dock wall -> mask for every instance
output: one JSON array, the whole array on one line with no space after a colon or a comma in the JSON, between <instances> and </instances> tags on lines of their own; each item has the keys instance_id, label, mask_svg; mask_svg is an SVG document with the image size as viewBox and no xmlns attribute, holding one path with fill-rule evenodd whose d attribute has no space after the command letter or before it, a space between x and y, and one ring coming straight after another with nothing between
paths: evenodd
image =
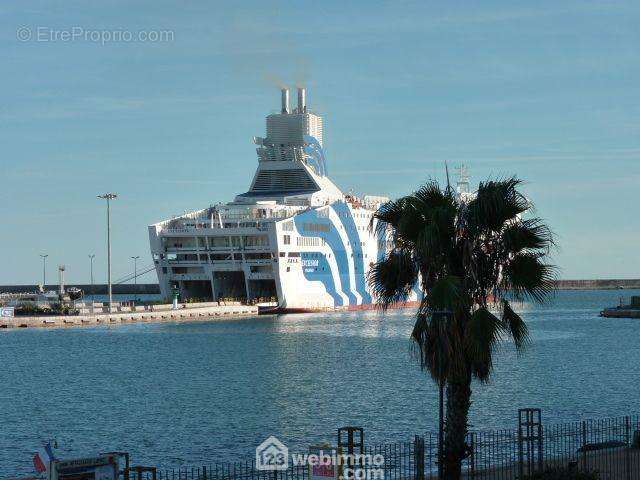
<instances>
[{"instance_id":1,"label":"dock wall","mask_svg":"<svg viewBox=\"0 0 640 480\"><path fill-rule=\"evenodd\" d=\"M0 318L0 328L12 328L61 327L82 326L147 322L151 323L166 322L183 322L206 321L234 317L250 317L259 315L257 306L235 305L221 305L193 304L180 305L179 309L173 310L170 305L156 305L151 308L135 307L127 311L121 311L110 313L83 314L72 316L37 316L31 317L23 316L4 318Z\"/></svg>"},{"instance_id":2,"label":"dock wall","mask_svg":"<svg viewBox=\"0 0 640 480\"><path fill-rule=\"evenodd\" d=\"M592 280L558 280L556 283L556 287L561 290L602 290L625 289L640 289L640 279L594 279Z\"/></svg>"}]
</instances>

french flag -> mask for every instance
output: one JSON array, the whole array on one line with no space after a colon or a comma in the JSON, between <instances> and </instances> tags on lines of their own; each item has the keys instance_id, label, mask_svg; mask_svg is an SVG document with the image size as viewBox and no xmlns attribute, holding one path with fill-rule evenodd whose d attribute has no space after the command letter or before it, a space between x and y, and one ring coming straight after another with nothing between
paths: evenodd
<instances>
[{"instance_id":1,"label":"french flag","mask_svg":"<svg viewBox=\"0 0 640 480\"><path fill-rule=\"evenodd\" d=\"M40 474L47 472L49 470L50 464L54 459L54 457L50 443L47 444L33 456L33 462L36 472Z\"/></svg>"}]
</instances>

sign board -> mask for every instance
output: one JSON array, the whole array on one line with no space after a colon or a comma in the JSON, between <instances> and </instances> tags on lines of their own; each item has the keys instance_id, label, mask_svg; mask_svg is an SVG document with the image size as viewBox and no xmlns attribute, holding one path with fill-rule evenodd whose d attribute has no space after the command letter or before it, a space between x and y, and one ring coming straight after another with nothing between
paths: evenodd
<instances>
[{"instance_id":1,"label":"sign board","mask_svg":"<svg viewBox=\"0 0 640 480\"><path fill-rule=\"evenodd\" d=\"M338 461L340 450L328 445L322 445L318 446L310 446L309 451L309 480L337 480L341 474L341 466Z\"/></svg>"},{"instance_id":2,"label":"sign board","mask_svg":"<svg viewBox=\"0 0 640 480\"><path fill-rule=\"evenodd\" d=\"M15 308L13 307L0 307L0 317L5 318L10 317L14 317L15 313Z\"/></svg>"},{"instance_id":3,"label":"sign board","mask_svg":"<svg viewBox=\"0 0 640 480\"><path fill-rule=\"evenodd\" d=\"M102 455L102 456L78 459L70 460L55 460L52 464L50 480L118 480L118 465L116 457L112 455Z\"/></svg>"}]
</instances>

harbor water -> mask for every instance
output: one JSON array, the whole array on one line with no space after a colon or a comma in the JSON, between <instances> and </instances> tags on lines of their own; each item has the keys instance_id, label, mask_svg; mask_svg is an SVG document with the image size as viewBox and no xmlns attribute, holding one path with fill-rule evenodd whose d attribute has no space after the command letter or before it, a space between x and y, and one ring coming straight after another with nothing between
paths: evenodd
<instances>
[{"instance_id":1,"label":"harbor water","mask_svg":"<svg viewBox=\"0 0 640 480\"><path fill-rule=\"evenodd\" d=\"M398 310L383 314L376 311L297 315L179 324L139 324L61 329L5 330L0 332L0 477L32 473L31 455L47 440L56 439L58 456L71 457L111 450L130 451L135 463L168 467L250 459L258 443L274 434L295 451L320 442L335 443L336 428L346 425L363 426L367 443L403 440L437 428L437 389L412 356L409 334L413 323L413 310ZM638 320L599 318L598 311L640 291L606 291L560 291L549 305L520 304L519 309L530 326L532 342L525 354L517 355L511 343L503 343L495 359L495 372L489 385L475 385L471 416L472 429L515 428L518 407L541 407L544 424L635 413L640 365L640 324Z\"/></svg>"}]
</instances>

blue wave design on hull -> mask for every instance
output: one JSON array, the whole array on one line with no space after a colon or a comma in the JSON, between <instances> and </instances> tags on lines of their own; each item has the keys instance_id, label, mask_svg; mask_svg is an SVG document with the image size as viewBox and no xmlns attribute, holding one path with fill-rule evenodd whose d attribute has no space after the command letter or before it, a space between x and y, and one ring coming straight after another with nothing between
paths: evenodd
<instances>
[{"instance_id":1,"label":"blue wave design on hull","mask_svg":"<svg viewBox=\"0 0 640 480\"><path fill-rule=\"evenodd\" d=\"M364 265L364 253L361 244L360 236L349 206L343 202L331 204L331 207L338 215L348 237L349 242L353 255L356 284L356 291L361 295L363 304L372 304L372 297L366 290L366 282L364 274L365 270Z\"/></svg>"},{"instance_id":2,"label":"blue wave design on hull","mask_svg":"<svg viewBox=\"0 0 640 480\"><path fill-rule=\"evenodd\" d=\"M333 297L335 306L343 306L343 300L336 288L329 263L322 252L304 252L301 254L303 274L305 278L310 281L318 281L322 282L326 289L327 293ZM313 263L317 262L317 265L311 265L305 266L305 262Z\"/></svg>"},{"instance_id":3,"label":"blue wave design on hull","mask_svg":"<svg viewBox=\"0 0 640 480\"><path fill-rule=\"evenodd\" d=\"M357 304L357 299L351 290L351 282L349 272L349 266L347 254L338 230L330 219L324 218L320 218L316 209L294 217L294 223L299 234L304 237L322 237L329 247L336 261L339 276L341 281L343 293L349 297L349 305L353 305ZM329 226L329 232L314 232L311 234L305 232L303 226L307 222L313 222L323 224ZM320 279L329 293L330 289L336 290L331 277L331 285L327 284L326 280ZM328 262L326 268L331 272Z\"/></svg>"}]
</instances>

